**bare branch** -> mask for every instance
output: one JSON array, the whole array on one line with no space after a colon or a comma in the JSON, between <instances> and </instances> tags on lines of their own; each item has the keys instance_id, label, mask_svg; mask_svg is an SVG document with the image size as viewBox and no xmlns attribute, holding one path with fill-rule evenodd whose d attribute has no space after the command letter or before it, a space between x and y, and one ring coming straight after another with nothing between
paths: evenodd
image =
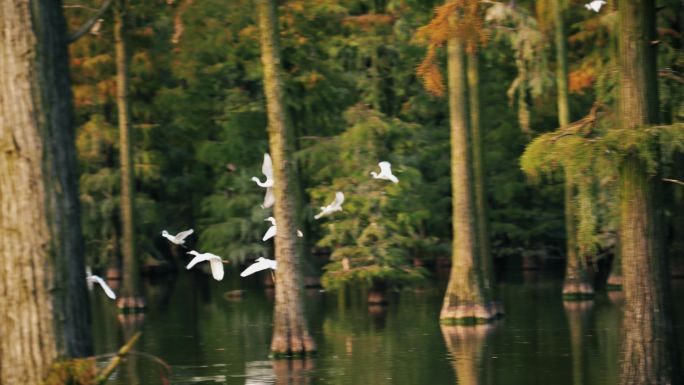
<instances>
[{"instance_id":1,"label":"bare branch","mask_svg":"<svg viewBox=\"0 0 684 385\"><path fill-rule=\"evenodd\" d=\"M73 43L90 31L91 29L98 21L102 16L106 12L113 2L113 0L106 0L99 9L91 19L90 19L75 32L69 36L68 40L69 44Z\"/></svg>"},{"instance_id":2,"label":"bare branch","mask_svg":"<svg viewBox=\"0 0 684 385\"><path fill-rule=\"evenodd\" d=\"M66 9L71 8L79 8L86 9L93 12L97 11L97 9L87 6L78 4L75 4L71 5L63 5L62 7Z\"/></svg>"},{"instance_id":3,"label":"bare branch","mask_svg":"<svg viewBox=\"0 0 684 385\"><path fill-rule=\"evenodd\" d=\"M684 186L684 181L682 181L675 179L666 178L662 178L663 181L669 182Z\"/></svg>"}]
</instances>

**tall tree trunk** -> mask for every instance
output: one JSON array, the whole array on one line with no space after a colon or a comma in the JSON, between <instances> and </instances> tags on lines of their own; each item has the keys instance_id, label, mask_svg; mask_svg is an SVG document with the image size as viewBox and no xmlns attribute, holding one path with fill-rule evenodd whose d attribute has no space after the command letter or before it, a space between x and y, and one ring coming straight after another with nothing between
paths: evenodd
<instances>
[{"instance_id":1,"label":"tall tree trunk","mask_svg":"<svg viewBox=\"0 0 684 385\"><path fill-rule=\"evenodd\" d=\"M472 152L472 164L474 181L475 212L478 244L478 249L484 281L484 288L489 293L485 295L497 304L493 310L498 314L503 315L503 307L499 305L496 287L493 262L489 247L489 240L487 210L483 157L482 150L482 135L480 115L478 54L474 51L467 54L467 73L469 117Z\"/></svg>"},{"instance_id":2,"label":"tall tree trunk","mask_svg":"<svg viewBox=\"0 0 684 385\"><path fill-rule=\"evenodd\" d=\"M645 162L634 153L626 154L619 168L620 208L621 219L620 230L625 299L624 332L621 384L670 384L679 383L677 346L671 316L670 288L667 270L667 261L663 251L661 233L661 211L658 204L660 179L658 175L649 175ZM657 123L657 105L656 52L652 43L655 38L655 2L651 0L619 0L619 43L620 81L619 113L622 128L638 129L642 126Z\"/></svg>"},{"instance_id":3,"label":"tall tree trunk","mask_svg":"<svg viewBox=\"0 0 684 385\"><path fill-rule=\"evenodd\" d=\"M264 77L263 81L267 104L268 128L270 151L273 160L274 192L275 199L274 215L279 228L275 238L275 256L279 267L276 271L274 329L271 350L274 355L303 355L316 349L303 314L302 286L299 259L296 255L296 210L295 189L291 182L295 179L293 162L291 158L290 128L284 101L285 95L282 81L276 8L275 0L258 0L258 15L260 35L261 55Z\"/></svg>"},{"instance_id":4,"label":"tall tree trunk","mask_svg":"<svg viewBox=\"0 0 684 385\"><path fill-rule=\"evenodd\" d=\"M82 356L90 353L89 311L86 292L77 180L66 30L61 1L22 1L0 0L0 14L0 135L0 285L0 384L40 384L57 355Z\"/></svg>"},{"instance_id":5,"label":"tall tree trunk","mask_svg":"<svg viewBox=\"0 0 684 385\"><path fill-rule=\"evenodd\" d=\"M122 284L120 296L116 306L124 311L140 310L146 306L141 296L139 268L136 254L134 230L135 226L134 215L134 177L128 97L128 64L125 15L126 9L126 0L118 0L115 9L114 35L115 39L116 85L116 98L118 113L120 157L121 190L120 199L120 210L122 231L121 244L121 251L123 259L122 268Z\"/></svg>"},{"instance_id":6,"label":"tall tree trunk","mask_svg":"<svg viewBox=\"0 0 684 385\"><path fill-rule=\"evenodd\" d=\"M566 239L566 265L564 286L562 291L564 299L579 299L593 296L594 291L587 272L585 264L578 253L577 236L577 225L575 205L575 186L572 176L566 171L565 176L564 196ZM570 122L568 80L567 48L562 4L562 0L553 0L552 4L554 15L555 30L554 31L556 60L556 73L558 116L559 127L567 127Z\"/></svg>"},{"instance_id":7,"label":"tall tree trunk","mask_svg":"<svg viewBox=\"0 0 684 385\"><path fill-rule=\"evenodd\" d=\"M450 115L452 199L452 264L449 282L441 311L440 318L444 323L471 323L486 322L494 318L496 312L485 288L485 281L480 264L479 252L475 222L475 210L473 197L468 125L464 47L463 42L458 38L454 37L449 40L447 46L449 107Z\"/></svg>"}]
</instances>

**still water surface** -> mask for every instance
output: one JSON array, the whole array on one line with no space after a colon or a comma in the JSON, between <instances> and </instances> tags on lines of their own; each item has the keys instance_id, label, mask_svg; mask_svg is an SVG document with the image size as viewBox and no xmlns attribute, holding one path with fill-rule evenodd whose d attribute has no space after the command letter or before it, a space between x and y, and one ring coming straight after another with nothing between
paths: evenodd
<instances>
[{"instance_id":1,"label":"still water surface","mask_svg":"<svg viewBox=\"0 0 684 385\"><path fill-rule=\"evenodd\" d=\"M146 356L132 355L117 370L108 384L337 384L342 385L369 384L456 384L469 385L516 384L597 385L616 384L618 378L622 300L619 294L599 291L595 300L586 303L564 304L560 297L561 281L558 277L549 278L545 273L532 273L500 283L499 289L505 304L506 318L488 327L444 327L437 322L445 283L419 291L406 291L395 297L387 307L367 307L361 293L323 293L314 288L306 292L308 318L319 349L317 357L304 361L269 361L268 354L271 332L273 292L259 286L256 280L236 280L228 270L226 280L218 282L199 272L179 275L173 280L144 283L149 308L143 319L118 320L114 303L98 292L91 292L96 351L101 354L116 351L135 330L143 331L135 350L158 356L172 367L170 374L158 363ZM244 298L240 300L229 299L224 293L236 289L246 290ZM675 298L684 291L681 282L675 281ZM682 306L678 306L678 319L682 320ZM680 323L677 328L680 336L684 333Z\"/></svg>"}]
</instances>

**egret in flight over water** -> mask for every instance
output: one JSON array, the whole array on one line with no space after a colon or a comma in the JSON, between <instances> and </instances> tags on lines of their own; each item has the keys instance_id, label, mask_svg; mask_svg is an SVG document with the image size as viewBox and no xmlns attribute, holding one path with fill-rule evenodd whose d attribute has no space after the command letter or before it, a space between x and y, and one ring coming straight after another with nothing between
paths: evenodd
<instances>
[{"instance_id":1,"label":"egret in flight over water","mask_svg":"<svg viewBox=\"0 0 684 385\"><path fill-rule=\"evenodd\" d=\"M263 237L261 241L265 241L275 236L277 231L276 222L274 217L269 217L264 220L265 221L270 221L272 225L266 232ZM302 236L303 238L303 233L299 230L297 230L297 236L301 238Z\"/></svg>"},{"instance_id":2,"label":"egret in flight over water","mask_svg":"<svg viewBox=\"0 0 684 385\"><path fill-rule=\"evenodd\" d=\"M380 179L389 180L397 184L399 180L392 174L390 162L383 161L378 164L380 168L381 172L378 174L373 171L369 174L375 179Z\"/></svg>"},{"instance_id":3,"label":"egret in flight over water","mask_svg":"<svg viewBox=\"0 0 684 385\"><path fill-rule=\"evenodd\" d=\"M342 191L336 192L334 201L329 205L321 207L321 212L313 217L314 219L318 219L325 215L328 215L334 212L339 211L343 211L341 206L344 201L344 195Z\"/></svg>"},{"instance_id":4,"label":"egret in flight over water","mask_svg":"<svg viewBox=\"0 0 684 385\"><path fill-rule=\"evenodd\" d=\"M112 299L116 299L116 295L114 292L107 284L102 278L96 275L92 275L89 266L86 269L86 278L88 285L89 289L92 289L93 284L95 283L99 284L104 291L107 296Z\"/></svg>"},{"instance_id":5,"label":"egret in flight over water","mask_svg":"<svg viewBox=\"0 0 684 385\"><path fill-rule=\"evenodd\" d=\"M592 10L598 13L600 10L602 6L606 4L606 1L602 0L594 0L589 3L585 4L585 6L588 10Z\"/></svg>"},{"instance_id":6,"label":"egret in flight over water","mask_svg":"<svg viewBox=\"0 0 684 385\"><path fill-rule=\"evenodd\" d=\"M274 260L272 260L262 257L257 258L255 263L246 268L240 275L241 277L245 277L254 273L262 270L269 269L276 270L277 266L277 262Z\"/></svg>"},{"instance_id":7,"label":"egret in flight over water","mask_svg":"<svg viewBox=\"0 0 684 385\"><path fill-rule=\"evenodd\" d=\"M262 172L266 177L265 181L261 182L256 176L251 178L251 180L255 181L258 186L266 188L273 187L274 183L273 175L272 162L270 155L268 153L264 153L264 159L262 165Z\"/></svg>"},{"instance_id":8,"label":"egret in flight over water","mask_svg":"<svg viewBox=\"0 0 684 385\"><path fill-rule=\"evenodd\" d=\"M186 238L193 233L193 229L188 229L190 230L183 231L175 235L175 236L168 233L167 230L163 230L161 234L161 235L167 239L171 242L177 245L184 246Z\"/></svg>"},{"instance_id":9,"label":"egret in flight over water","mask_svg":"<svg viewBox=\"0 0 684 385\"><path fill-rule=\"evenodd\" d=\"M218 256L211 253L200 253L194 250L187 252L187 254L191 254L195 256L186 267L187 271L198 263L202 262L209 261L212 274L214 279L220 281L224 277L224 273L223 262L222 258Z\"/></svg>"}]
</instances>

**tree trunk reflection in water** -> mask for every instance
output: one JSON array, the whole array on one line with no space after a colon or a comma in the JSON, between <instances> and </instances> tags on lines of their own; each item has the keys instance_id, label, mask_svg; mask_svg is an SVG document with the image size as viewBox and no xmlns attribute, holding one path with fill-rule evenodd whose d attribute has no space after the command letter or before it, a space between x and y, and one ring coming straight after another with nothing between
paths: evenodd
<instances>
[{"instance_id":1,"label":"tree trunk reflection in water","mask_svg":"<svg viewBox=\"0 0 684 385\"><path fill-rule=\"evenodd\" d=\"M488 341L500 322L492 324L484 324L471 326L455 325L441 325L440 327L449 353L450 353L458 384L461 385L483 385L491 382L491 378L487 378L490 371L485 370L483 365L485 361L484 358L487 354Z\"/></svg>"},{"instance_id":2,"label":"tree trunk reflection in water","mask_svg":"<svg viewBox=\"0 0 684 385\"><path fill-rule=\"evenodd\" d=\"M570 331L570 343L572 358L572 365L573 385L584 385L584 376L585 370L583 350L583 337L587 330L589 317L594 307L594 300L589 301L564 301L563 303Z\"/></svg>"},{"instance_id":3,"label":"tree trunk reflection in water","mask_svg":"<svg viewBox=\"0 0 684 385\"><path fill-rule=\"evenodd\" d=\"M137 313L133 314L118 314L117 319L121 328L122 341L129 341L137 332L141 330L145 317L144 313ZM124 367L125 371L119 371L124 373L121 378L126 385L138 385L142 383L140 379L140 372L138 366L139 357L135 354L128 354L121 365ZM137 348L134 346L133 350L141 350L142 340L137 343L140 344Z\"/></svg>"},{"instance_id":4,"label":"tree trunk reflection in water","mask_svg":"<svg viewBox=\"0 0 684 385\"><path fill-rule=\"evenodd\" d=\"M275 385L308 385L312 383L312 378L306 374L315 369L315 361L312 359L303 359L301 360L276 360L272 361L273 369L276 378Z\"/></svg>"}]
</instances>

